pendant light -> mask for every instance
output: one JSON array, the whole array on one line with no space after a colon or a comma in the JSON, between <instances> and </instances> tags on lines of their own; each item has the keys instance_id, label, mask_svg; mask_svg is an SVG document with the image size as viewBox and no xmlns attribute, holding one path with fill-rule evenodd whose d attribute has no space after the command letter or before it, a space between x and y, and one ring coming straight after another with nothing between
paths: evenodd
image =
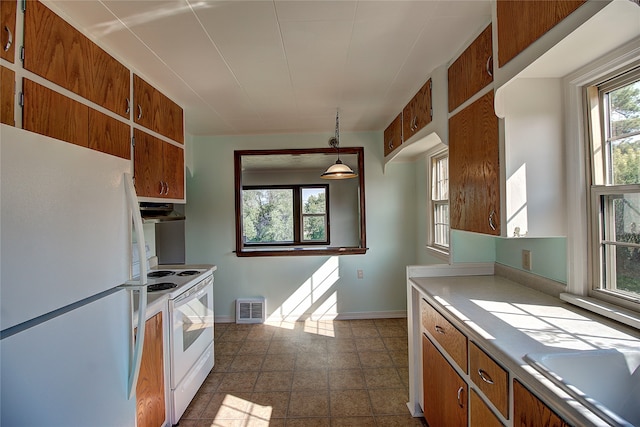
<instances>
[{"instance_id":1,"label":"pendant light","mask_svg":"<svg viewBox=\"0 0 640 427\"><path fill-rule=\"evenodd\" d=\"M357 177L359 175L353 172L351 168L340 160L339 149L339 112L337 112L336 119L335 136L330 138L328 142L331 147L337 149L337 161L326 170L321 176L322 179L345 179Z\"/></svg>"}]
</instances>

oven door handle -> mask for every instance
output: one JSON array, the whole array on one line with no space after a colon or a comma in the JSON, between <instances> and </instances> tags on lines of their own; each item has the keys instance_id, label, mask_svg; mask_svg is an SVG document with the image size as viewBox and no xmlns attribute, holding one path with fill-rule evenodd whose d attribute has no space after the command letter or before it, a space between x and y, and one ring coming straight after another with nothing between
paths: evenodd
<instances>
[{"instance_id":1,"label":"oven door handle","mask_svg":"<svg viewBox=\"0 0 640 427\"><path fill-rule=\"evenodd\" d=\"M181 295L177 297L174 301L174 307L177 308L185 304L189 301L193 299L197 299L198 298L209 291L208 287L212 286L212 282L209 277L203 281L202 287L194 293L188 291ZM200 285L196 285L197 288Z\"/></svg>"}]
</instances>

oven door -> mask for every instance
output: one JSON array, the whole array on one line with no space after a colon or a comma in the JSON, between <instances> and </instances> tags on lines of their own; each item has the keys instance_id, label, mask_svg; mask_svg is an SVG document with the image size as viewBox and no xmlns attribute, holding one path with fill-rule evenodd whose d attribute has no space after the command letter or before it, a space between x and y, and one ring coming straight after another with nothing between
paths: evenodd
<instances>
[{"instance_id":1,"label":"oven door","mask_svg":"<svg viewBox=\"0 0 640 427\"><path fill-rule=\"evenodd\" d=\"M175 389L180 382L212 343L214 338L213 285L213 277L209 276L182 294L170 301L169 306L172 329L170 337L171 355L171 388Z\"/></svg>"}]
</instances>

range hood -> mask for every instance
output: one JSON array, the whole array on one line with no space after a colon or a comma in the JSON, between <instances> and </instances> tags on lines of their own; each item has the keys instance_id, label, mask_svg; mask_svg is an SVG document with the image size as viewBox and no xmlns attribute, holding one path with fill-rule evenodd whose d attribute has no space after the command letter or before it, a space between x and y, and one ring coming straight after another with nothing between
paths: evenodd
<instances>
[{"instance_id":1,"label":"range hood","mask_svg":"<svg viewBox=\"0 0 640 427\"><path fill-rule=\"evenodd\" d=\"M162 203L140 202L140 209L142 218L144 223L156 223L172 221L185 220L185 215L175 210L173 203Z\"/></svg>"}]
</instances>

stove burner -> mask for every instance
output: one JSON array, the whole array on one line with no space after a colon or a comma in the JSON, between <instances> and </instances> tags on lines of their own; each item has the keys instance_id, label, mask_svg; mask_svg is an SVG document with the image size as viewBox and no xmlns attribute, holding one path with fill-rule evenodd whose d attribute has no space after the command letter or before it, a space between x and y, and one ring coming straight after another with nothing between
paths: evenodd
<instances>
[{"instance_id":1,"label":"stove burner","mask_svg":"<svg viewBox=\"0 0 640 427\"><path fill-rule=\"evenodd\" d=\"M200 272L196 270L186 270L184 271L180 272L179 271L178 276L189 276L199 274Z\"/></svg>"},{"instance_id":2,"label":"stove burner","mask_svg":"<svg viewBox=\"0 0 640 427\"><path fill-rule=\"evenodd\" d=\"M169 282L162 282L164 283L160 283L148 285L147 290L148 292L152 292L166 290L171 289L177 287L177 284Z\"/></svg>"},{"instance_id":3,"label":"stove burner","mask_svg":"<svg viewBox=\"0 0 640 427\"><path fill-rule=\"evenodd\" d=\"M161 270L157 271L153 271L148 273L147 277L150 278L159 278L169 276L175 274L175 272L166 270Z\"/></svg>"}]
</instances>

